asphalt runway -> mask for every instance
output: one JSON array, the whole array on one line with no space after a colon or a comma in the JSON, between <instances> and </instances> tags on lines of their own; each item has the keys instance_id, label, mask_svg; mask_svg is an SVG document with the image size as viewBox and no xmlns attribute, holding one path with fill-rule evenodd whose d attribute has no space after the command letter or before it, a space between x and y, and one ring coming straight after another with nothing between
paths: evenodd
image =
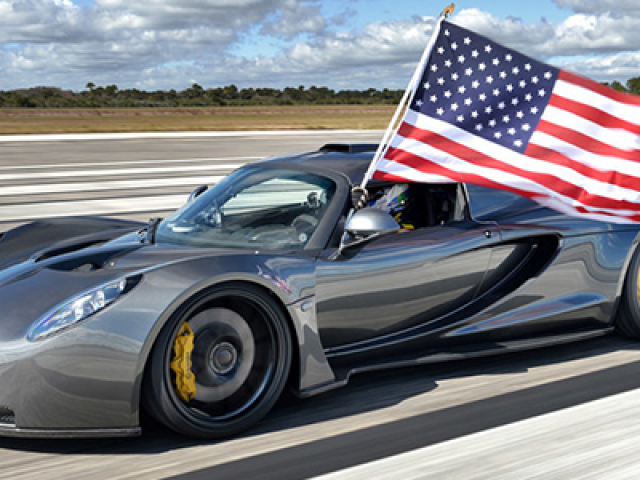
<instances>
[{"instance_id":1,"label":"asphalt runway","mask_svg":"<svg viewBox=\"0 0 640 480\"><path fill-rule=\"evenodd\" d=\"M516 479L639 478L640 461L640 343L612 336L537 351L358 375L344 388L302 401L286 395L262 423L243 436L219 442L197 442L177 436L146 419L142 437L123 439L48 441L0 438L0 479L135 479L180 478L196 479L257 478L289 479L318 477L334 479L387 478ZM150 216L162 216L183 203L194 186L213 182L239 165L270 155L314 149L330 141L376 142L382 132L364 132L356 134L325 132L289 135L242 135L229 137L68 141L0 142L0 231L34 218L72 214L115 215L146 221Z\"/></svg>"}]
</instances>

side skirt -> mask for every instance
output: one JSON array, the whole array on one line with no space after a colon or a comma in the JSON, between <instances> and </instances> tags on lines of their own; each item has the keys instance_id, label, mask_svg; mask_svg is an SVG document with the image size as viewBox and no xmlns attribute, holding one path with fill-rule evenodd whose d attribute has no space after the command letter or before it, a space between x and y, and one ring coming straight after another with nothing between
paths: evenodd
<instances>
[{"instance_id":1,"label":"side skirt","mask_svg":"<svg viewBox=\"0 0 640 480\"><path fill-rule=\"evenodd\" d=\"M305 398L338 388L347 385L351 377L357 374L390 369L446 362L451 361L484 357L529 350L579 341L603 336L614 332L614 327L607 328L577 333L556 335L540 338L488 344L477 346L472 350L462 347L445 352L435 352L421 357L396 359L391 361L357 366L350 368L339 368L335 370L336 381L298 392L299 398Z\"/></svg>"}]
</instances>

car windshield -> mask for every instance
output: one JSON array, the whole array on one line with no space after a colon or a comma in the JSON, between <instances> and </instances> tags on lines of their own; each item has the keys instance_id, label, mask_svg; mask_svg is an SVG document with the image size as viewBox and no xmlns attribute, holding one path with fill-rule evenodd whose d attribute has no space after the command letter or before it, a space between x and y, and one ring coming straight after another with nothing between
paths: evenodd
<instances>
[{"instance_id":1,"label":"car windshield","mask_svg":"<svg viewBox=\"0 0 640 480\"><path fill-rule=\"evenodd\" d=\"M247 167L233 173L161 222L156 233L156 242L195 246L269 250L286 249L302 249L307 244L333 197L336 187L334 182L327 178L305 172L263 168Z\"/></svg>"}]
</instances>

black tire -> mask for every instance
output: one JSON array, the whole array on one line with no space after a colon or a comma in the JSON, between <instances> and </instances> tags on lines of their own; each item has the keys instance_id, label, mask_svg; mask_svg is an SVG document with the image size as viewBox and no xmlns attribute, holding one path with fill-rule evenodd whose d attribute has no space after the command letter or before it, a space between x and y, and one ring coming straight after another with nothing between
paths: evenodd
<instances>
[{"instance_id":1,"label":"black tire","mask_svg":"<svg viewBox=\"0 0 640 480\"><path fill-rule=\"evenodd\" d=\"M634 254L628 269L625 279L620 305L618 309L615 325L618 332L625 336L635 339L640 339L640 285L639 281L640 269L640 248L637 248Z\"/></svg>"},{"instance_id":2,"label":"black tire","mask_svg":"<svg viewBox=\"0 0 640 480\"><path fill-rule=\"evenodd\" d=\"M188 436L213 439L231 436L246 430L262 419L278 399L287 381L292 359L292 342L287 320L280 307L269 295L258 288L247 284L234 284L214 288L200 293L185 303L174 315L160 334L153 348L145 375L143 398L145 407L154 418L175 431ZM175 374L169 366L174 354L174 345L178 331L186 321L192 329L196 340L192 360L197 389L196 396L187 403L175 392Z\"/></svg>"}]
</instances>

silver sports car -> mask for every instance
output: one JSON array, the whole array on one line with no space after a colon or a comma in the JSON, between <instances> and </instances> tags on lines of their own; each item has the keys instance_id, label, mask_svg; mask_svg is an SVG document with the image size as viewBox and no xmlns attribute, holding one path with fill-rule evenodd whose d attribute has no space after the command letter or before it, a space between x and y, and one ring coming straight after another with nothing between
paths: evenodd
<instances>
[{"instance_id":1,"label":"silver sports car","mask_svg":"<svg viewBox=\"0 0 640 480\"><path fill-rule=\"evenodd\" d=\"M138 435L141 408L175 431L196 437L217 438L236 434L256 424L272 407L286 387L304 398L346 384L352 374L362 371L477 356L577 340L617 331L632 337L640 337L638 226L607 224L563 215L512 194L469 185L370 183L368 207L352 212L351 188L360 183L377 145L327 145L316 151L263 161L242 167L211 188L197 188L183 207L167 218L145 224L101 218L65 218L29 223L0 236L0 434L25 437L110 436Z\"/></svg>"}]
</instances>

